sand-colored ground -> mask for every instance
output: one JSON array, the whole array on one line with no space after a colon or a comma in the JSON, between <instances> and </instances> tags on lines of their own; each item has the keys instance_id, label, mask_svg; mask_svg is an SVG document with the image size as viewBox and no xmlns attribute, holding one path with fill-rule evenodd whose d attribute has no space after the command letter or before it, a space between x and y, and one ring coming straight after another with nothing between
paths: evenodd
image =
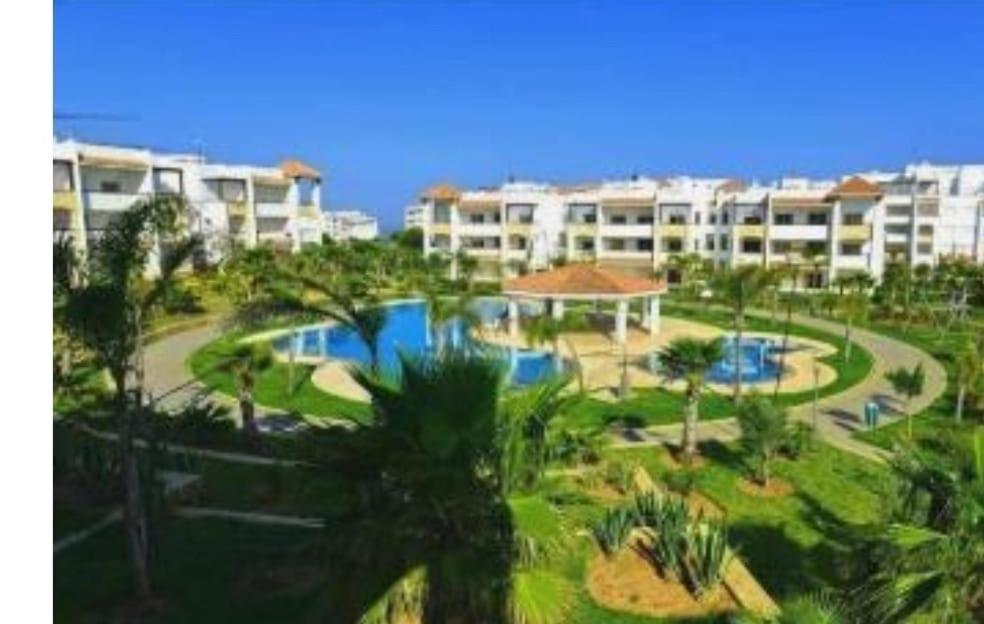
<instances>
[{"instance_id":1,"label":"sand-colored ground","mask_svg":"<svg viewBox=\"0 0 984 624\"><path fill-rule=\"evenodd\" d=\"M658 332L653 336L647 330L636 325L630 325L625 351L612 340L610 329L603 318L591 331L564 334L559 346L562 357L579 360L583 373L586 387L598 398L615 400L614 390L619 383L623 358L627 359L631 384L635 388L664 387L679 391L685 386L681 380L670 380L651 371L651 355L678 337L712 338L723 335L725 331L717 327L676 318L663 318ZM786 370L781 389L783 393L799 392L813 388L813 359L833 353L835 349L829 344L791 335L785 362ZM351 380L344 362L330 361L319 365L311 378L315 386L327 392L360 401L367 400L366 393ZM480 331L477 337L482 341L502 346L529 347L522 336L513 340L504 329ZM823 386L833 382L837 375L830 367L820 363L819 386ZM708 384L712 391L726 394L732 390L728 384ZM747 332L748 337L768 337L780 342L782 336L757 332ZM762 385L771 391L774 382L768 381L761 384L746 383L746 388ZM538 345L537 349L550 349L549 345Z\"/></svg>"}]
</instances>

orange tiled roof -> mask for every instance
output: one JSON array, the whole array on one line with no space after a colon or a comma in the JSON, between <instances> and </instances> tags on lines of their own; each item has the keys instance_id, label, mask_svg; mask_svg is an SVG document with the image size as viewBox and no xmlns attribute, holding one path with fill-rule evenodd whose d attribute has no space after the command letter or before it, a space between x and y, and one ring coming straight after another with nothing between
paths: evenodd
<instances>
[{"instance_id":1,"label":"orange tiled roof","mask_svg":"<svg viewBox=\"0 0 984 624\"><path fill-rule=\"evenodd\" d=\"M320 172L309 165L295 159L287 159L282 162L280 167L284 174L289 178L304 178L317 180L321 178Z\"/></svg>"},{"instance_id":2,"label":"orange tiled roof","mask_svg":"<svg viewBox=\"0 0 984 624\"><path fill-rule=\"evenodd\" d=\"M454 201L458 199L461 194L458 188L451 184L447 183L441 183L432 186L426 189L421 196L424 199L442 201Z\"/></svg>"},{"instance_id":3,"label":"orange tiled roof","mask_svg":"<svg viewBox=\"0 0 984 624\"><path fill-rule=\"evenodd\" d=\"M727 193L739 193L747 190L749 184L739 179L730 179L717 187L717 190Z\"/></svg>"},{"instance_id":4,"label":"orange tiled roof","mask_svg":"<svg viewBox=\"0 0 984 624\"><path fill-rule=\"evenodd\" d=\"M509 293L521 293L533 295L574 295L589 296L593 295L610 296L623 295L627 296L666 292L666 285L661 281L634 276L610 269L584 263L574 263L550 271L535 273L504 281L503 291Z\"/></svg>"},{"instance_id":5,"label":"orange tiled roof","mask_svg":"<svg viewBox=\"0 0 984 624\"><path fill-rule=\"evenodd\" d=\"M852 177L839 183L835 188L830 191L829 196L836 197L840 196L861 197L876 197L882 195L882 189L878 184L870 182L859 176L852 176Z\"/></svg>"}]
</instances>

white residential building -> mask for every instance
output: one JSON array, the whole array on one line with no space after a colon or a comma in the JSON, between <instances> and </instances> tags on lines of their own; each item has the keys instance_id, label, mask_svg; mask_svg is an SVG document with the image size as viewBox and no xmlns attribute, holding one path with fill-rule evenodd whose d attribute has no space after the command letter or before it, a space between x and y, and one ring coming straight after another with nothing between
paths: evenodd
<instances>
[{"instance_id":1,"label":"white residential building","mask_svg":"<svg viewBox=\"0 0 984 624\"><path fill-rule=\"evenodd\" d=\"M413 204L407 206L404 210L404 229L419 228L423 228L425 220L425 213L426 207L422 204Z\"/></svg>"},{"instance_id":2,"label":"white residential building","mask_svg":"<svg viewBox=\"0 0 984 624\"><path fill-rule=\"evenodd\" d=\"M875 172L846 176L839 180L782 179L771 184L747 184L738 180L680 177L661 179L641 178L568 187L512 181L496 188L462 190L445 183L428 188L421 196L425 253L465 251L479 259L479 274L490 277L543 268L560 257L568 261L588 260L642 274L664 271L670 284L680 278L670 259L692 252L721 266L751 263L766 265L789 264L798 266L800 288L823 288L838 276L862 270L880 277L886 262L905 261L913 265L934 263L940 256L965 256L984 263L984 165L938 166L920 163L892 173Z\"/></svg>"},{"instance_id":3,"label":"white residential building","mask_svg":"<svg viewBox=\"0 0 984 624\"><path fill-rule=\"evenodd\" d=\"M264 243L297 251L302 244L321 242L322 227L320 206L321 176L316 170L296 160L286 160L278 167L210 163L201 155L155 152L145 149L55 140L53 159L53 229L56 237L70 236L79 251L84 255L91 240L96 239L113 217L126 209L139 199L156 194L177 194L185 197L188 211L183 220L188 233L201 234L205 243L205 258L211 262L218 260L230 241L237 241L249 247Z\"/></svg>"},{"instance_id":4,"label":"white residential building","mask_svg":"<svg viewBox=\"0 0 984 624\"><path fill-rule=\"evenodd\" d=\"M372 240L379 236L378 222L376 218L360 211L349 210L347 211L330 211L324 213L324 230L326 235L333 240L343 241L348 240Z\"/></svg>"}]
</instances>

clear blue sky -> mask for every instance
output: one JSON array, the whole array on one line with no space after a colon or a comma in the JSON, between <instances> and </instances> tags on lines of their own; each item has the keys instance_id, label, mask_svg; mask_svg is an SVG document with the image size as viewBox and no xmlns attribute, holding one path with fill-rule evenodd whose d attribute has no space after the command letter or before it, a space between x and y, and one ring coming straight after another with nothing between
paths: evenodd
<instances>
[{"instance_id":1,"label":"clear blue sky","mask_svg":"<svg viewBox=\"0 0 984 624\"><path fill-rule=\"evenodd\" d=\"M82 138L190 150L202 143L211 158L273 164L284 155L297 155L327 171L326 206L368 209L390 226L400 221L402 208L428 183L444 179L465 185L496 184L509 175L557 182L629 175L685 173L771 178L784 173L827 175L858 168L893 167L918 159L984 162L984 3L914 2L556 2L534 4L478 2L225 3L113 2L55 2L55 111L128 115L130 121L56 121L56 128Z\"/></svg>"}]
</instances>

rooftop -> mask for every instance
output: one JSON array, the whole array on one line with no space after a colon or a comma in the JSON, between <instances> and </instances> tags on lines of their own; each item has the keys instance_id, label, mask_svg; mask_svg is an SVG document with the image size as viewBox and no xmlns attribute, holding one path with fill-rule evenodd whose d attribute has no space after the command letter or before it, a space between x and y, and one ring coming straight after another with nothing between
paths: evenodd
<instances>
[{"instance_id":1,"label":"rooftop","mask_svg":"<svg viewBox=\"0 0 984 624\"><path fill-rule=\"evenodd\" d=\"M535 273L504 281L503 290L506 294L527 295L543 297L550 296L583 297L614 297L637 296L666 293L666 285L662 281L629 275L616 270L585 263L575 263L545 272Z\"/></svg>"}]
</instances>

